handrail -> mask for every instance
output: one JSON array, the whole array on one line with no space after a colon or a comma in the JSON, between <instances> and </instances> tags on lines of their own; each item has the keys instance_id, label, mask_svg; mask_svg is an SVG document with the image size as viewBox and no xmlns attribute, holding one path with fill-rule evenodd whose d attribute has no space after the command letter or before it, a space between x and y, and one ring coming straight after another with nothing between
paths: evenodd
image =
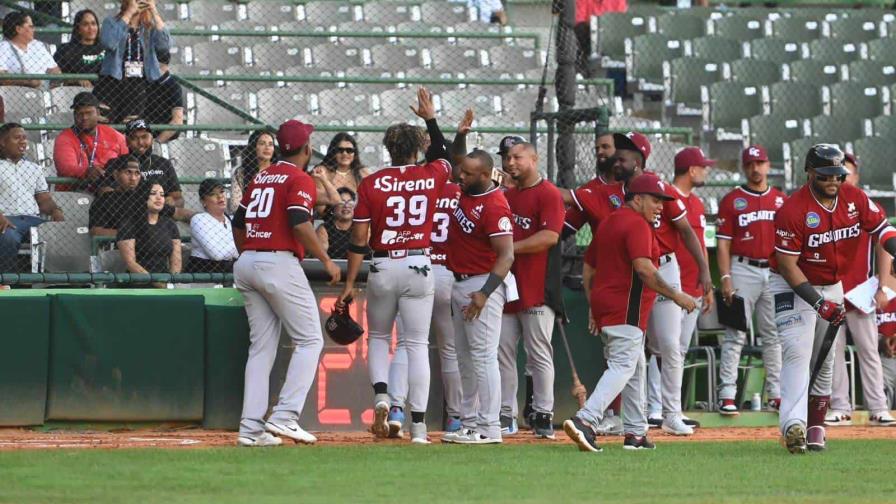
<instances>
[{"instance_id":1,"label":"handrail","mask_svg":"<svg viewBox=\"0 0 896 504\"><path fill-rule=\"evenodd\" d=\"M177 75L172 75L178 83L228 111L252 123L261 125L265 125L264 122L256 118L242 109L210 93L206 90L192 83Z\"/></svg>"}]
</instances>

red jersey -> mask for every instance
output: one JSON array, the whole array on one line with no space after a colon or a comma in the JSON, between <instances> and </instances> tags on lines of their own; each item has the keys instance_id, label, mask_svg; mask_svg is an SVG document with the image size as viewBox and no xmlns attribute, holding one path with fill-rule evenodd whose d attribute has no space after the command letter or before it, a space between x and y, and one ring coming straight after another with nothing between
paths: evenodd
<instances>
[{"instance_id":1,"label":"red jersey","mask_svg":"<svg viewBox=\"0 0 896 504\"><path fill-rule=\"evenodd\" d=\"M503 192L495 187L486 192L478 195L470 195L462 192L457 207L453 211L448 237L450 247L447 263L449 270L459 274L476 275L489 273L498 257L491 247L490 238L494 236L513 235L512 213Z\"/></svg>"},{"instance_id":2,"label":"red jersey","mask_svg":"<svg viewBox=\"0 0 896 504\"><path fill-rule=\"evenodd\" d=\"M431 262L434 264L446 264L448 251L447 246L448 232L452 213L457 207L461 192L459 187L456 183L449 182L443 188L441 196L437 200L435 212L433 216L433 229L431 233Z\"/></svg>"},{"instance_id":3,"label":"red jersey","mask_svg":"<svg viewBox=\"0 0 896 504\"><path fill-rule=\"evenodd\" d=\"M678 240L678 246L675 251L680 270L681 285L684 292L693 297L702 297L703 289L699 281L699 269L696 262L684 244L683 240ZM697 237L702 249L706 250L704 238L706 223L704 204L696 194L692 192L687 196L678 191L679 199L685 206L687 213L687 219Z\"/></svg>"},{"instance_id":4,"label":"red jersey","mask_svg":"<svg viewBox=\"0 0 896 504\"><path fill-rule=\"evenodd\" d=\"M316 199L316 188L313 179L297 166L285 161L280 161L256 175L244 192L240 205L245 210L245 235L244 250L268 250L291 251L301 260L304 256L304 247L294 237L288 215L289 210L297 209L312 214Z\"/></svg>"},{"instance_id":5,"label":"red jersey","mask_svg":"<svg viewBox=\"0 0 896 504\"><path fill-rule=\"evenodd\" d=\"M832 209L828 209L817 202L807 183L786 200L775 216L776 241L775 250L780 253L799 256L798 265L812 285L833 285L851 270L853 261L862 254L859 249L862 245L861 235L865 233L876 233L887 225L886 213L876 205L860 189L843 184ZM777 262L774 254L771 258L771 267L777 270Z\"/></svg>"},{"instance_id":6,"label":"red jersey","mask_svg":"<svg viewBox=\"0 0 896 504\"><path fill-rule=\"evenodd\" d=\"M784 203L786 195L777 189L770 187L765 191L760 193L751 190L744 185L731 191L723 197L719 205L717 238L731 241L730 254L760 260L767 260L773 253L775 237L774 222L776 212Z\"/></svg>"},{"instance_id":7,"label":"red jersey","mask_svg":"<svg viewBox=\"0 0 896 504\"><path fill-rule=\"evenodd\" d=\"M599 225L602 219L606 218L611 212L620 207L624 203L625 189L623 183L615 183L600 185L595 184L591 187L586 184L570 193L574 204L567 209L565 220L565 226L577 231L587 222L590 226L593 234Z\"/></svg>"},{"instance_id":8,"label":"red jersey","mask_svg":"<svg viewBox=\"0 0 896 504\"><path fill-rule=\"evenodd\" d=\"M654 221L653 225L661 255L665 255L676 251L679 245L680 239L679 231L671 223L687 216L687 211L685 205L679 198L679 193L671 184L663 183L666 193L674 198L673 200L664 201L662 211L658 218Z\"/></svg>"},{"instance_id":9,"label":"red jersey","mask_svg":"<svg viewBox=\"0 0 896 504\"><path fill-rule=\"evenodd\" d=\"M559 234L562 230L565 213L565 209L561 194L554 184L543 179L538 183L525 189L511 188L504 193L513 214L514 225L513 229L514 241L521 241L542 230L549 230ZM511 271L519 278L525 277L525 281L518 282L519 300L505 305L505 312L512 313L544 304L545 281L547 273L548 250L536 253L516 254Z\"/></svg>"},{"instance_id":10,"label":"red jersey","mask_svg":"<svg viewBox=\"0 0 896 504\"><path fill-rule=\"evenodd\" d=\"M877 312L877 317L878 333L885 336L890 337L896 335L896 299L893 299L885 306L883 310Z\"/></svg>"},{"instance_id":11,"label":"red jersey","mask_svg":"<svg viewBox=\"0 0 896 504\"><path fill-rule=\"evenodd\" d=\"M645 287L633 268L633 261L638 258L649 258L656 267L660 254L655 234L649 223L639 214L628 207L623 207L602 222L597 232L606 246L590 248L585 257L585 262L595 269L595 281L591 291L590 305L593 317L599 328L615 325L630 325L639 327L642 331L646 330L648 318L656 297L656 292Z\"/></svg>"},{"instance_id":12,"label":"red jersey","mask_svg":"<svg viewBox=\"0 0 896 504\"><path fill-rule=\"evenodd\" d=\"M353 218L354 222L370 222L370 245L373 250L378 251L428 248L433 227L433 215L444 186L449 179L451 168L447 161L441 159L425 164L383 168L364 178L358 189L358 201Z\"/></svg>"},{"instance_id":13,"label":"red jersey","mask_svg":"<svg viewBox=\"0 0 896 504\"><path fill-rule=\"evenodd\" d=\"M601 186L613 184L604 179L602 175L599 175L584 184L580 185L578 189L589 189L593 190Z\"/></svg>"}]
</instances>

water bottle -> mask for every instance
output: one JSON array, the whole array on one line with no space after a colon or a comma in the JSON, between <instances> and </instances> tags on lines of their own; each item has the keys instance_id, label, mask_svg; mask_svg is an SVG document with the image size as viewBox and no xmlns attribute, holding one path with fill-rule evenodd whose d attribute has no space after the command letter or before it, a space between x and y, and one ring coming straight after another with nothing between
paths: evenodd
<instances>
[{"instance_id":1,"label":"water bottle","mask_svg":"<svg viewBox=\"0 0 896 504\"><path fill-rule=\"evenodd\" d=\"M762 406L761 401L761 394L759 393L754 393L752 397L751 404L751 410L754 411L760 411Z\"/></svg>"}]
</instances>

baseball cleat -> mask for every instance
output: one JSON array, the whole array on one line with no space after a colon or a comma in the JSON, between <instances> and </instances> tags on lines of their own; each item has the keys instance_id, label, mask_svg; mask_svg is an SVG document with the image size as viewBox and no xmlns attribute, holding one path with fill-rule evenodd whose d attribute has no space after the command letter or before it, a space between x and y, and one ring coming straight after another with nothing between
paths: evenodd
<instances>
[{"instance_id":1,"label":"baseball cleat","mask_svg":"<svg viewBox=\"0 0 896 504\"><path fill-rule=\"evenodd\" d=\"M851 416L849 413L842 411L832 410L827 413L824 421L825 425L833 427L840 426L851 426L852 424Z\"/></svg>"},{"instance_id":2,"label":"baseball cleat","mask_svg":"<svg viewBox=\"0 0 896 504\"><path fill-rule=\"evenodd\" d=\"M386 438L389 434L389 427L387 421L390 408L388 394L377 394L375 398L374 415L374 420L369 431L379 438Z\"/></svg>"},{"instance_id":3,"label":"baseball cleat","mask_svg":"<svg viewBox=\"0 0 896 504\"><path fill-rule=\"evenodd\" d=\"M596 442L594 430L590 425L577 417L573 417L563 422L563 428L565 432L569 437L578 447L580 451L593 452L601 452L602 448Z\"/></svg>"},{"instance_id":4,"label":"baseball cleat","mask_svg":"<svg viewBox=\"0 0 896 504\"><path fill-rule=\"evenodd\" d=\"M555 439L555 434L552 422L552 413L537 412L535 417L534 430L536 438L545 439Z\"/></svg>"},{"instance_id":5,"label":"baseball cleat","mask_svg":"<svg viewBox=\"0 0 896 504\"><path fill-rule=\"evenodd\" d=\"M667 433L678 436L688 436L693 434L694 432L693 428L685 424L680 415L673 415L675 416L670 416L665 419L662 424L662 430Z\"/></svg>"},{"instance_id":6,"label":"baseball cleat","mask_svg":"<svg viewBox=\"0 0 896 504\"><path fill-rule=\"evenodd\" d=\"M681 417L684 424L695 429L700 427L700 422L696 420L690 418L685 415L682 415Z\"/></svg>"},{"instance_id":7,"label":"baseball cleat","mask_svg":"<svg viewBox=\"0 0 896 504\"><path fill-rule=\"evenodd\" d=\"M796 423L786 429L783 440L786 447L791 454L805 454L807 449L806 430L802 424Z\"/></svg>"},{"instance_id":8,"label":"baseball cleat","mask_svg":"<svg viewBox=\"0 0 896 504\"><path fill-rule=\"evenodd\" d=\"M498 444L502 443L502 438L491 438L480 433L472 429L466 429L463 433L457 436L452 442L456 444L467 444L471 445L488 444Z\"/></svg>"},{"instance_id":9,"label":"baseball cleat","mask_svg":"<svg viewBox=\"0 0 896 504\"><path fill-rule=\"evenodd\" d=\"M462 423L459 417L449 417L446 422L444 430L449 433L461 431L462 427Z\"/></svg>"},{"instance_id":10,"label":"baseball cleat","mask_svg":"<svg viewBox=\"0 0 896 504\"><path fill-rule=\"evenodd\" d=\"M501 432L502 436L509 436L517 434L519 431L517 419L509 416L504 416L500 416ZM529 425L531 426L534 425L534 422Z\"/></svg>"},{"instance_id":11,"label":"baseball cleat","mask_svg":"<svg viewBox=\"0 0 896 504\"><path fill-rule=\"evenodd\" d=\"M630 433L625 435L625 441L624 439L623 449L628 450L653 450L657 447L648 439L646 435L642 436L637 436Z\"/></svg>"},{"instance_id":12,"label":"baseball cleat","mask_svg":"<svg viewBox=\"0 0 896 504\"><path fill-rule=\"evenodd\" d=\"M461 428L457 431L449 432L444 433L441 439L441 442L446 443L454 443L459 437L464 436L468 429Z\"/></svg>"},{"instance_id":13,"label":"baseball cleat","mask_svg":"<svg viewBox=\"0 0 896 504\"><path fill-rule=\"evenodd\" d=\"M826 447L825 429L821 426L812 426L807 429L806 444L807 451L813 451L817 452L824 451Z\"/></svg>"},{"instance_id":14,"label":"baseball cleat","mask_svg":"<svg viewBox=\"0 0 896 504\"><path fill-rule=\"evenodd\" d=\"M719 406L719 413L724 416L735 416L739 415L738 407L733 399L721 399Z\"/></svg>"},{"instance_id":15,"label":"baseball cleat","mask_svg":"<svg viewBox=\"0 0 896 504\"><path fill-rule=\"evenodd\" d=\"M277 446L282 444L282 440L279 438L274 436L267 432L265 432L257 436L240 435L237 440L237 445L244 447L264 447Z\"/></svg>"},{"instance_id":16,"label":"baseball cleat","mask_svg":"<svg viewBox=\"0 0 896 504\"><path fill-rule=\"evenodd\" d=\"M313 435L302 429L297 423L293 422L283 423L271 421L267 421L264 425L265 430L273 434L289 438L293 440L297 443L309 444L313 444L317 442L317 438Z\"/></svg>"},{"instance_id":17,"label":"baseball cleat","mask_svg":"<svg viewBox=\"0 0 896 504\"><path fill-rule=\"evenodd\" d=\"M889 411L884 410L871 415L870 414L869 420L869 424L873 426L896 426L896 421Z\"/></svg>"},{"instance_id":18,"label":"baseball cleat","mask_svg":"<svg viewBox=\"0 0 896 504\"><path fill-rule=\"evenodd\" d=\"M426 424L422 422L417 423L412 423L410 427L411 443L416 444L432 444L428 438Z\"/></svg>"},{"instance_id":19,"label":"baseball cleat","mask_svg":"<svg viewBox=\"0 0 896 504\"><path fill-rule=\"evenodd\" d=\"M614 415L615 416L605 416L600 423L594 430L597 436L621 436L624 434L622 417Z\"/></svg>"},{"instance_id":20,"label":"baseball cleat","mask_svg":"<svg viewBox=\"0 0 896 504\"><path fill-rule=\"evenodd\" d=\"M388 414L388 418L387 422L388 426L388 438L403 438L402 426L405 418L402 408L393 405Z\"/></svg>"},{"instance_id":21,"label":"baseball cleat","mask_svg":"<svg viewBox=\"0 0 896 504\"><path fill-rule=\"evenodd\" d=\"M648 416L647 423L648 421L648 427L650 428L654 428L661 427L663 423L663 418L660 416Z\"/></svg>"}]
</instances>

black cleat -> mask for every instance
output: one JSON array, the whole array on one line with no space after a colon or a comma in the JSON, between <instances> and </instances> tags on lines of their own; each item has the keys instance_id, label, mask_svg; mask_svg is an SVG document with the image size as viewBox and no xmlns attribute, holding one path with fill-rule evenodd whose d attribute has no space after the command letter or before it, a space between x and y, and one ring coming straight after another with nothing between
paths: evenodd
<instances>
[{"instance_id":1,"label":"black cleat","mask_svg":"<svg viewBox=\"0 0 896 504\"><path fill-rule=\"evenodd\" d=\"M577 417L573 417L563 423L564 430L571 440L578 446L580 451L597 452L601 452L602 448L597 443L595 437L595 432L591 426Z\"/></svg>"},{"instance_id":2,"label":"black cleat","mask_svg":"<svg viewBox=\"0 0 896 504\"><path fill-rule=\"evenodd\" d=\"M653 450L657 447L648 439L646 435L642 436L637 436L628 432L625 436L623 447L626 450Z\"/></svg>"}]
</instances>

